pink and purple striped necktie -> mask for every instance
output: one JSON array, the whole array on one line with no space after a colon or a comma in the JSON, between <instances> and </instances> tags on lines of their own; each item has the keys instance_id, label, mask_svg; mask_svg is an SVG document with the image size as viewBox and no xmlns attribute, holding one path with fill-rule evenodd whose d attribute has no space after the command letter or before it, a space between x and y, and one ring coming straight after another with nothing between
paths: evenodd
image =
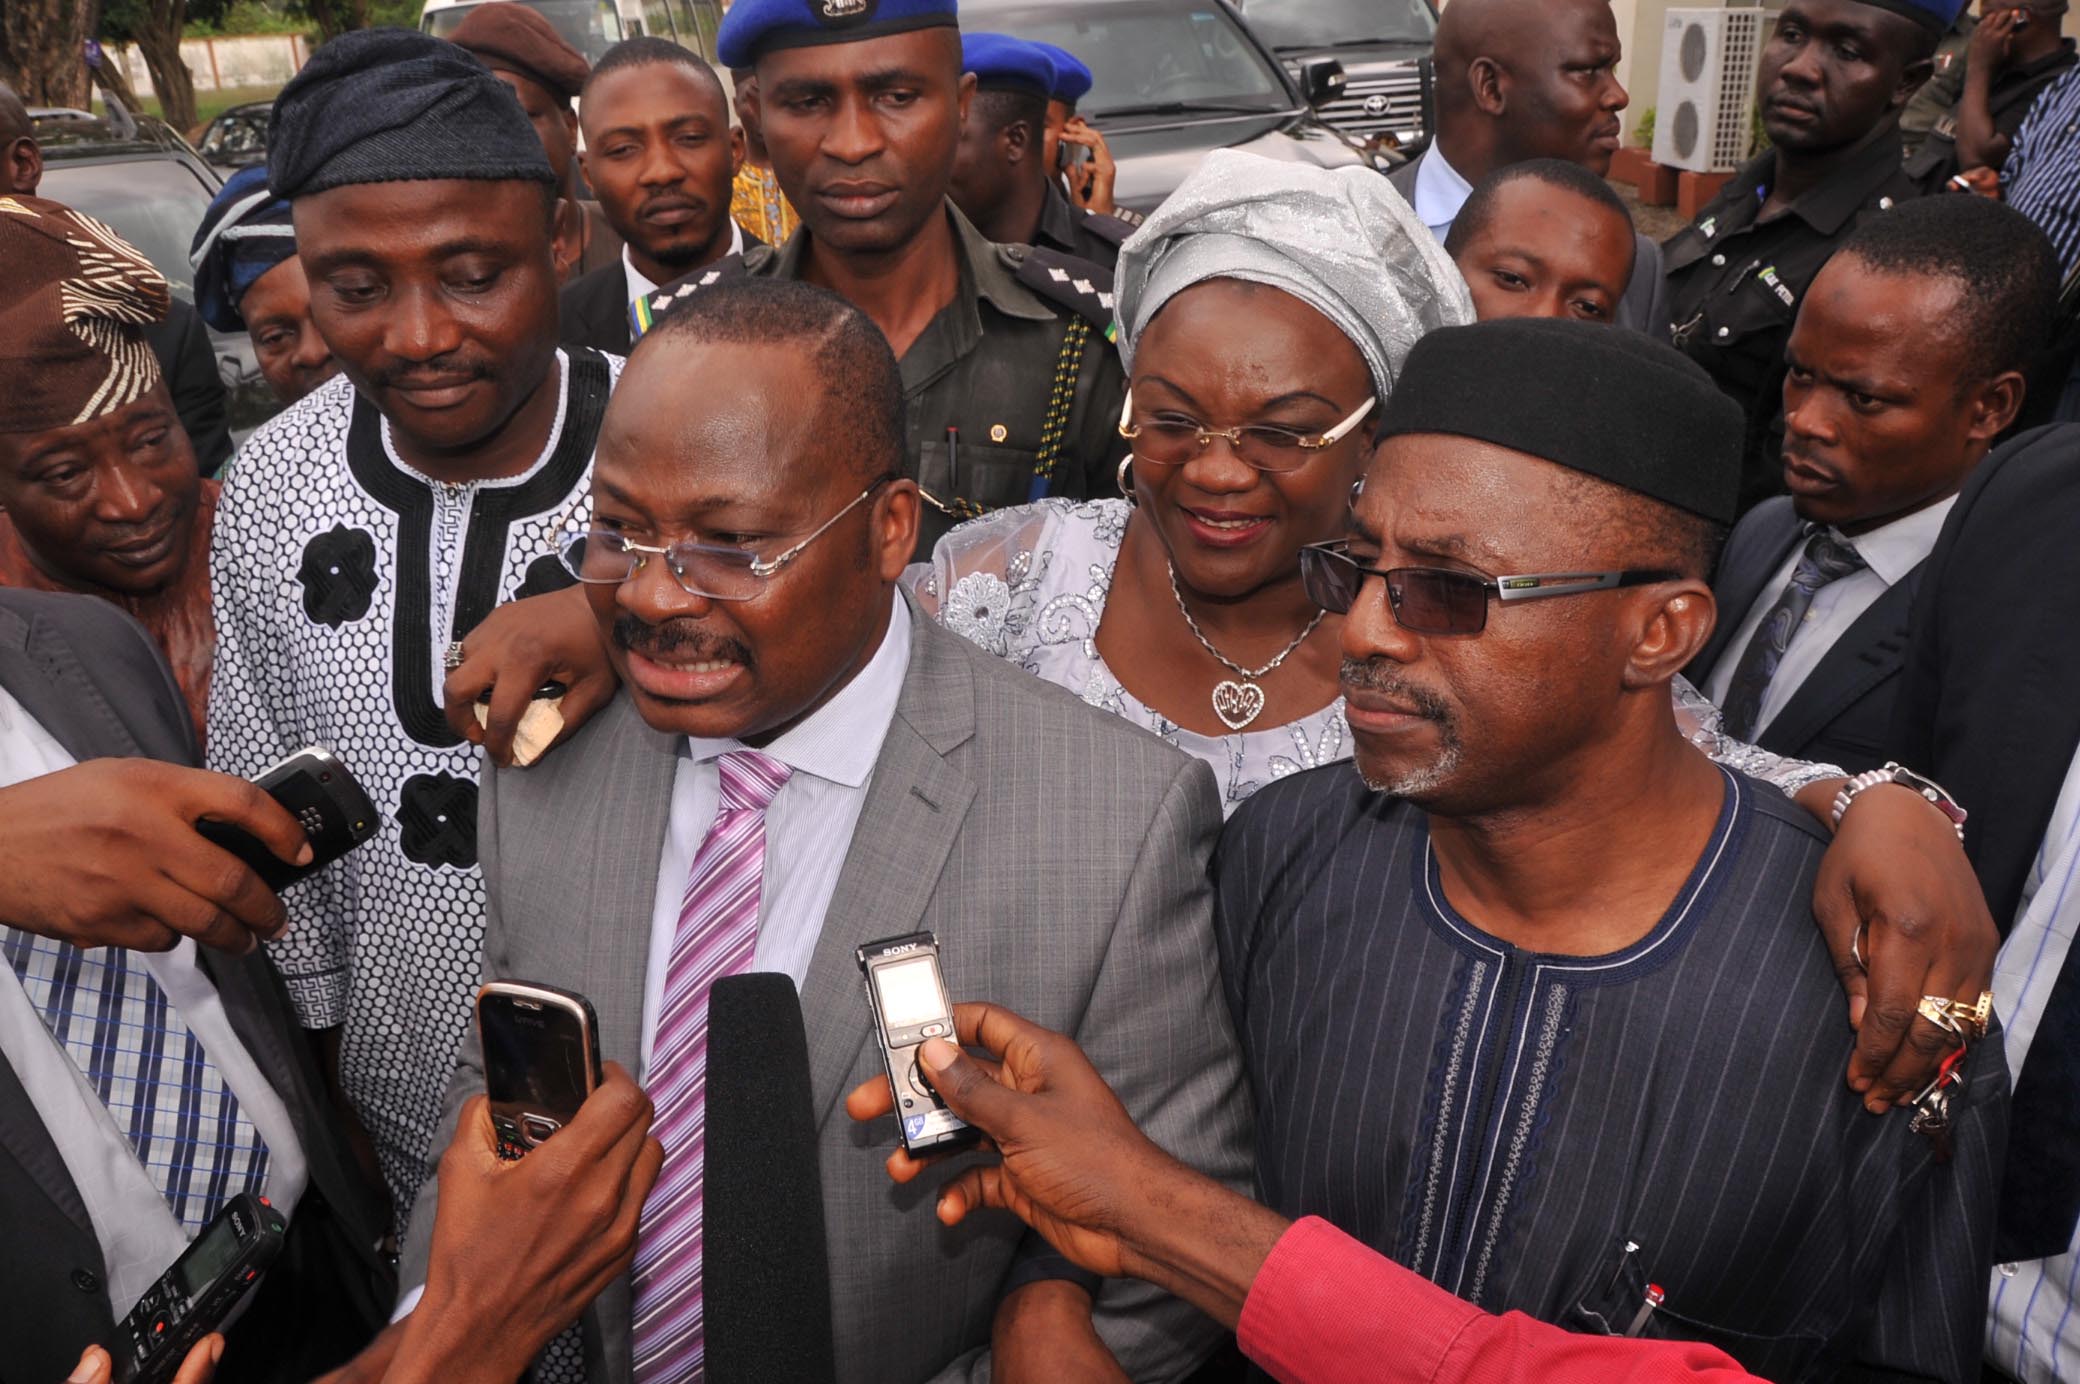
<instances>
[{"instance_id":1,"label":"pink and purple striped necktie","mask_svg":"<svg viewBox=\"0 0 2080 1384\"><path fill-rule=\"evenodd\" d=\"M710 988L716 979L746 970L754 958L765 847L765 811L791 774L789 767L756 751L728 753L719 759L720 809L691 866L671 952L646 1084L656 1112L653 1130L665 1150L662 1171L643 1207L633 1268L633 1357L636 1384L699 1384L704 1375L701 1269L705 1065Z\"/></svg>"}]
</instances>

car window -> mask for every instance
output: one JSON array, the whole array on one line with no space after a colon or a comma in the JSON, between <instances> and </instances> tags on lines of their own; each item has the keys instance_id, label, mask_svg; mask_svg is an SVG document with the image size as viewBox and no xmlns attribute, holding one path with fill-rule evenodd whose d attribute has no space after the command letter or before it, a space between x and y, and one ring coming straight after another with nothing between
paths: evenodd
<instances>
[{"instance_id":1,"label":"car window","mask_svg":"<svg viewBox=\"0 0 2080 1384\"><path fill-rule=\"evenodd\" d=\"M622 27L612 0L526 0L527 7L548 19L565 40L582 53L589 63L597 61L607 49L623 37ZM447 39L472 9L474 5L458 5L425 13L423 23L425 32ZM661 36L670 37L670 30L663 30Z\"/></svg>"},{"instance_id":2,"label":"car window","mask_svg":"<svg viewBox=\"0 0 2080 1384\"><path fill-rule=\"evenodd\" d=\"M214 159L265 153L268 114L264 111L257 114L228 113L211 126L200 150L205 156Z\"/></svg>"},{"instance_id":3,"label":"car window","mask_svg":"<svg viewBox=\"0 0 2080 1384\"><path fill-rule=\"evenodd\" d=\"M193 301L193 271L187 259L193 235L208 207L210 192L183 164L168 160L140 160L132 162L77 165L60 162L47 163L39 194L105 221L140 251L166 276L178 296Z\"/></svg>"},{"instance_id":4,"label":"car window","mask_svg":"<svg viewBox=\"0 0 2080 1384\"><path fill-rule=\"evenodd\" d=\"M1381 41L1430 42L1435 36L1436 18L1426 0L1239 0L1244 20L1262 40L1275 48L1348 46Z\"/></svg>"},{"instance_id":5,"label":"car window","mask_svg":"<svg viewBox=\"0 0 2080 1384\"><path fill-rule=\"evenodd\" d=\"M1078 103L1079 111L1096 119L1123 108L1202 103L1282 110L1292 105L1289 91L1273 66L1219 5L1201 3L1106 4L1088 7L1051 0L1043 5L980 11L976 22L1027 38L1052 43L1079 55L1093 69L1094 89Z\"/></svg>"}]
</instances>

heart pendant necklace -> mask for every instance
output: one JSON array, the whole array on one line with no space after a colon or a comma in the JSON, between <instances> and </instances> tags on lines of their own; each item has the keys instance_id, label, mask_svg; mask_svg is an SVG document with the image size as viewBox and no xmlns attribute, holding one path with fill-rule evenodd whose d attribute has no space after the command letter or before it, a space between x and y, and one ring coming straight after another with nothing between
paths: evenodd
<instances>
[{"instance_id":1,"label":"heart pendant necklace","mask_svg":"<svg viewBox=\"0 0 2080 1384\"><path fill-rule=\"evenodd\" d=\"M1178 608L1191 632L1208 653L1238 677L1217 682L1212 692L1211 703L1216 716L1230 731L1241 732L1262 713L1267 699L1259 681L1281 665L1319 625L1326 612L1318 610L1314 617L1278 655L1260 668L1253 670L1242 667L1222 654L1202 632L1190 612L1181 592L1173 562L1167 566L1171 589Z\"/></svg>"}]
</instances>

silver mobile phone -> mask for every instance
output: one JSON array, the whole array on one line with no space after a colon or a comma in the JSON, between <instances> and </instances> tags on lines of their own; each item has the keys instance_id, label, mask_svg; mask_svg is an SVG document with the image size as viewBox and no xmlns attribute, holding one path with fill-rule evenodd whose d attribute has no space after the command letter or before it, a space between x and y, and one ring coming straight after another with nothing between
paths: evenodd
<instances>
[{"instance_id":1,"label":"silver mobile phone","mask_svg":"<svg viewBox=\"0 0 2080 1384\"><path fill-rule=\"evenodd\" d=\"M572 1118L601 1080L597 1018L591 1002L580 994L537 983L494 981L482 986L476 999L489 1110L497 1135L500 1156L513 1159L544 1142Z\"/></svg>"},{"instance_id":2,"label":"silver mobile phone","mask_svg":"<svg viewBox=\"0 0 2080 1384\"><path fill-rule=\"evenodd\" d=\"M952 1012L940 969L935 934L919 932L862 944L856 951L875 1024L875 1034L896 1104L896 1113L905 1149L914 1155L954 1148L977 1139L980 1134L951 1111L926 1079L916 1055L923 1042L934 1037L957 1043Z\"/></svg>"}]
</instances>

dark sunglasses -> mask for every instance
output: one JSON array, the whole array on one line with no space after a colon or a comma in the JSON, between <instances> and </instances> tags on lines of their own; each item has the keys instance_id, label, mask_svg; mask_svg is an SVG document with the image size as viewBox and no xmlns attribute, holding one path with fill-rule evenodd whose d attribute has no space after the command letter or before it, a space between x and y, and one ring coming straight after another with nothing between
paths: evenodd
<instances>
[{"instance_id":1,"label":"dark sunglasses","mask_svg":"<svg viewBox=\"0 0 2080 1384\"><path fill-rule=\"evenodd\" d=\"M1489 597L1512 602L1559 597L1678 579L1679 573L1657 569L1507 575L1485 579L1458 570L1417 567L1382 569L1363 566L1349 555L1346 541L1335 541L1302 547L1300 551L1302 580L1308 597L1329 613L1347 614L1367 577L1379 577L1385 580L1390 605L1397 621L1412 632L1443 635L1479 634L1486 626Z\"/></svg>"}]
</instances>

